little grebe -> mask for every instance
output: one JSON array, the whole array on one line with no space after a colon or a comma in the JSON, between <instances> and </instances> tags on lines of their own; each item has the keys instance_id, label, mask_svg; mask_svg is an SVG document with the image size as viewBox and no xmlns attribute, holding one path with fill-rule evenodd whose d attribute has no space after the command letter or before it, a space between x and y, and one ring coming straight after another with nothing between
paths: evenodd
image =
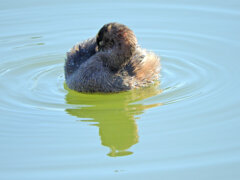
<instances>
[{"instance_id":1,"label":"little grebe","mask_svg":"<svg viewBox=\"0 0 240 180\"><path fill-rule=\"evenodd\" d=\"M66 83L69 88L81 92L117 92L129 90L135 88L148 86L149 85L159 78L160 66L160 60L158 56L151 52L146 51L138 46L136 37L133 32L127 26L117 23L110 23L103 26L95 37L87 40L76 45L67 53L67 58L64 66Z\"/></svg>"}]
</instances>

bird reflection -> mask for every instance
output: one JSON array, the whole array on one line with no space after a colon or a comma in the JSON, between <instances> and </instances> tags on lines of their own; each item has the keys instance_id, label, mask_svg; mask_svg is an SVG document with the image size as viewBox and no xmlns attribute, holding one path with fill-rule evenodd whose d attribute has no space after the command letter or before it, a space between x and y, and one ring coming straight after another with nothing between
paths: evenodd
<instances>
[{"instance_id":1,"label":"bird reflection","mask_svg":"<svg viewBox=\"0 0 240 180\"><path fill-rule=\"evenodd\" d=\"M147 109L161 105L160 103L145 105L139 101L156 95L162 92L158 89L158 85L153 86L149 87L116 94L88 94L78 93L69 89L65 85L65 88L68 92L65 97L66 103L72 105L76 105L76 107L66 109L66 112L71 115L81 118L81 122L94 122L90 124L99 127L99 136L100 136L102 145L110 148L110 153L109 151L108 156L114 157L119 156L125 156L134 153L128 150L128 149L139 141L138 129L136 122L137 116L143 113L145 109Z\"/></svg>"}]
</instances>

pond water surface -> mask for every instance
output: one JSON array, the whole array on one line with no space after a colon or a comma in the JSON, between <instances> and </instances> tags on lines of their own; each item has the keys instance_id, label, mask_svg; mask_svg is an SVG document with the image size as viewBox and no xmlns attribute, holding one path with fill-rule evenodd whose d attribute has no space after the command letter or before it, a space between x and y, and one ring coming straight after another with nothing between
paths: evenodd
<instances>
[{"instance_id":1,"label":"pond water surface","mask_svg":"<svg viewBox=\"0 0 240 180\"><path fill-rule=\"evenodd\" d=\"M240 179L240 95L240 72L240 0L221 1L213 0L192 1L188 0L158 1L85 1L42 0L38 1L22 0L0 1L0 94L0 180L38 180L55 179L59 180L100 179L168 179L188 180ZM63 70L65 54L75 43L96 35L101 25L115 21L128 25L135 32L141 46L157 53L161 58L162 69L160 83L150 87L116 94L83 94L69 90L64 83L64 74Z\"/></svg>"}]
</instances>

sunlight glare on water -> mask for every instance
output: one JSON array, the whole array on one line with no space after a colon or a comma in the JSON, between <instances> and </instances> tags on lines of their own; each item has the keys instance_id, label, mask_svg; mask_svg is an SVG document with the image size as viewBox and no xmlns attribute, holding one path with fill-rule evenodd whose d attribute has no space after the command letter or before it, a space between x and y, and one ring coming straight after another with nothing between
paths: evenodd
<instances>
[{"instance_id":1,"label":"sunlight glare on water","mask_svg":"<svg viewBox=\"0 0 240 180\"><path fill-rule=\"evenodd\" d=\"M6 180L71 179L175 179L210 179L239 179L240 157L239 107L240 101L239 66L240 30L240 2L236 0L224 1L175 1L102 1L46 1L15 0L0 2L0 51L1 55L0 68L0 110L1 114L0 123L0 179ZM153 51L161 57L162 68L160 82L150 87L114 94L94 94L78 93L68 89L65 84L63 67L66 53L75 43L94 36L102 25L109 22L118 22L128 25L135 33L141 46Z\"/></svg>"}]
</instances>

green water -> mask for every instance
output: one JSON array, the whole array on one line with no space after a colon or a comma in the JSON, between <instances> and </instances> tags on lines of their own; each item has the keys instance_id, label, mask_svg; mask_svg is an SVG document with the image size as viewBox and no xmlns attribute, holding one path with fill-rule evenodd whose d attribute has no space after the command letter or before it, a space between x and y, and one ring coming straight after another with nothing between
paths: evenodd
<instances>
[{"instance_id":1,"label":"green water","mask_svg":"<svg viewBox=\"0 0 240 180\"><path fill-rule=\"evenodd\" d=\"M188 0L158 1L81 1L14 0L10 1L0 1L0 94L0 180L36 180L55 179L59 180L132 179L203 180L223 179L240 180L240 123L239 119L240 91L239 76L240 58L240 2L236 0L224 1L211 0L193 1ZM159 84L146 88L115 94L82 94L69 90L64 83L64 74L63 70L65 54L75 43L96 35L102 24L115 21L128 25L135 33L141 46L153 51L161 57L162 70Z\"/></svg>"}]
</instances>

